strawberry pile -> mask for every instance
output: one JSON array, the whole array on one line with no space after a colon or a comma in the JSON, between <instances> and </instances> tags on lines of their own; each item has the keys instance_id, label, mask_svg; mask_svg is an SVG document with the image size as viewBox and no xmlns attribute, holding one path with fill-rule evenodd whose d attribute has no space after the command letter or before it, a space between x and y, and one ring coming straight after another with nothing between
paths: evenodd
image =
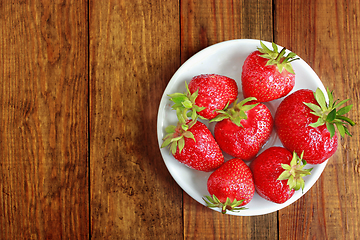
<instances>
[{"instance_id":1,"label":"strawberry pile","mask_svg":"<svg viewBox=\"0 0 360 240\"><path fill-rule=\"evenodd\" d=\"M328 90L325 94L320 90L301 89L291 93L295 84L295 73L290 62L299 59L292 51L286 55L285 47L279 52L276 44L272 44L272 50L260 42L261 47L254 51L246 58L242 68L241 82L242 88L241 93L235 80L218 74L203 74L193 77L188 85L185 81L186 92L169 94L170 99L173 103L172 108L176 113L179 123L167 127L162 147L168 147L173 157L188 167L199 171L212 172L207 181L207 188L210 195L203 198L208 207L221 209L221 213L246 209L244 206L250 202L256 192L264 199L280 204L289 200L297 190L303 190L305 185L303 177L311 173L312 168L303 168L308 164L320 164L327 160L336 152L338 143L338 133L343 137L350 134L348 127L356 124L344 115L351 110L352 105L343 106L348 100L340 101L334 100L333 93ZM259 153L269 139L274 130L284 146L273 146ZM272 101L283 98L273 117L264 102ZM215 122L213 134L208 128L204 121ZM231 156L231 160L225 161L224 153Z\"/></svg>"}]
</instances>

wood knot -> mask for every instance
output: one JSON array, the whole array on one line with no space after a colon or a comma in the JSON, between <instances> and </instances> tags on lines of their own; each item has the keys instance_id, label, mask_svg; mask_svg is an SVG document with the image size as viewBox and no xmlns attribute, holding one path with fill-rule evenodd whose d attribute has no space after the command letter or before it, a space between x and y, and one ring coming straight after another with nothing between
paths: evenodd
<instances>
[{"instance_id":1,"label":"wood knot","mask_svg":"<svg viewBox=\"0 0 360 240\"><path fill-rule=\"evenodd\" d=\"M360 163L357 163L355 166L355 172L360 175Z\"/></svg>"}]
</instances>

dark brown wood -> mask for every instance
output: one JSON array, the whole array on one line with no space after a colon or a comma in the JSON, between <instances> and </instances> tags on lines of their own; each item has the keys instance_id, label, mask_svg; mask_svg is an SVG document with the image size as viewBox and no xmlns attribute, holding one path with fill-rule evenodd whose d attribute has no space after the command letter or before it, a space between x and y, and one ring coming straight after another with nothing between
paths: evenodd
<instances>
[{"instance_id":1,"label":"dark brown wood","mask_svg":"<svg viewBox=\"0 0 360 240\"><path fill-rule=\"evenodd\" d=\"M5 1L0 2L0 159L0 239L86 239L89 234L88 155L87 116L88 96L87 61L88 57L87 1L66 1L62 2L42 1Z\"/></svg>"},{"instance_id":2,"label":"dark brown wood","mask_svg":"<svg viewBox=\"0 0 360 240\"><path fill-rule=\"evenodd\" d=\"M219 42L233 39L246 38L260 39L269 41L273 40L272 2L267 0L252 0L248 1L242 0L209 1L205 0L200 1L186 0L181 0L181 57L182 63L197 52L208 46Z\"/></svg>"},{"instance_id":3,"label":"dark brown wood","mask_svg":"<svg viewBox=\"0 0 360 240\"><path fill-rule=\"evenodd\" d=\"M158 106L163 92L169 80L180 65L179 6L176 1L90 1L90 138L91 234L94 239L181 239L183 234L182 209L182 192L170 175L161 157L156 136Z\"/></svg>"},{"instance_id":4,"label":"dark brown wood","mask_svg":"<svg viewBox=\"0 0 360 240\"><path fill-rule=\"evenodd\" d=\"M322 81L325 86L334 91L335 97L342 100L350 98L350 104L354 104L353 111L347 115L359 123L359 74L360 62L358 53L360 48L360 34L359 29L360 5L355 1L322 1L284 0L275 2L275 39L277 43L291 49L311 65ZM310 191L299 201L279 212L279 239L355 239L359 237L360 182L359 159L359 128L356 126L351 129L353 136L340 139L338 149L334 156L330 158L328 163L320 179Z\"/></svg>"},{"instance_id":5,"label":"dark brown wood","mask_svg":"<svg viewBox=\"0 0 360 240\"><path fill-rule=\"evenodd\" d=\"M351 129L353 136L340 139L338 150L330 160L321 177L311 190L296 202L278 212L256 217L239 217L221 214L201 205L181 190L169 173L161 157L156 134L158 106L165 87L179 66L197 52L213 44L230 39L249 38L273 41L294 51L314 69L326 87L334 90L336 98L343 99L349 98L354 107L348 115L359 124L359 95L360 6L356 1L334 0L212 0L185 0L79 1L69 0L47 1L1 0L0 6L0 239L153 239L358 239L360 230L360 174L359 129L357 125Z\"/></svg>"}]
</instances>

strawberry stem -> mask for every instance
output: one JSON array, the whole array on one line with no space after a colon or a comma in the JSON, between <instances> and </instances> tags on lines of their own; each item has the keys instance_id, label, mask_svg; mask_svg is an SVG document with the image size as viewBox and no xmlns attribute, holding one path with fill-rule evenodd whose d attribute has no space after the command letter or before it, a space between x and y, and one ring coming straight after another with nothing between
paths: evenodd
<instances>
[{"instance_id":1,"label":"strawberry stem","mask_svg":"<svg viewBox=\"0 0 360 240\"><path fill-rule=\"evenodd\" d=\"M257 49L262 53L261 57L268 59L269 59L266 64L267 65L275 65L277 66L280 73L285 69L290 73L295 74L291 64L294 61L299 59L301 58L297 58L295 53L291 52L286 55L285 56L286 48L281 48L283 49L279 52L278 53L278 48L276 44L272 43L273 50L269 49L261 40L260 42L261 48Z\"/></svg>"},{"instance_id":2,"label":"strawberry stem","mask_svg":"<svg viewBox=\"0 0 360 240\"><path fill-rule=\"evenodd\" d=\"M231 211L233 212L247 209L247 208L239 206L243 203L244 200L239 200L239 201L235 199L231 202L230 198L228 196L225 202L223 204L213 193L212 197L208 196L204 196L203 199L208 207L211 208L221 208L221 213L224 214L225 214L227 210Z\"/></svg>"},{"instance_id":3,"label":"strawberry stem","mask_svg":"<svg viewBox=\"0 0 360 240\"><path fill-rule=\"evenodd\" d=\"M249 97L237 103L238 99L235 100L233 107L229 108L225 110L216 110L220 113L217 117L213 118L210 122L217 122L221 121L225 119L229 119L235 124L239 127L243 125L240 123L242 119L247 119L247 116L246 111L247 111L253 108L259 104L259 103L244 105L248 102L258 100L254 97Z\"/></svg>"},{"instance_id":4,"label":"strawberry stem","mask_svg":"<svg viewBox=\"0 0 360 240\"><path fill-rule=\"evenodd\" d=\"M307 175L310 175L313 168L307 169L302 169L307 165L306 161L302 159L303 157L304 152L303 151L300 157L300 159L297 155L294 150L293 155L293 157L290 163L290 165L286 164L281 164L284 170L285 169L279 176L277 180L288 180L287 183L290 192L293 188L296 191L300 189L301 188L303 193L303 191L305 186L305 181L304 183L303 177Z\"/></svg>"},{"instance_id":5,"label":"strawberry stem","mask_svg":"<svg viewBox=\"0 0 360 240\"><path fill-rule=\"evenodd\" d=\"M309 126L316 128L325 124L327 128L330 133L331 139L335 134L335 127L337 128L341 136L344 137L346 133L346 135L352 136L348 130L346 125L354 126L356 123L350 119L342 115L348 113L352 109L353 105L349 105L336 110L349 100L349 99L344 100L337 103L338 100L333 101L334 98L332 90L331 92L327 88L327 96L329 100L329 103L327 103L324 93L318 87L314 94L314 96L318 104L304 103L307 106L312 110L312 114L319 117L316 122L309 124Z\"/></svg>"}]
</instances>

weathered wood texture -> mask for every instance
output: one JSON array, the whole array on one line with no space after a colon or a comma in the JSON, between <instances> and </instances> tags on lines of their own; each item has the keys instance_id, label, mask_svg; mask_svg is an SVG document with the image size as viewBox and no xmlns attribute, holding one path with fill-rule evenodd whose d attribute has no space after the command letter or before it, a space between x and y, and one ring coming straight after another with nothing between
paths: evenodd
<instances>
[{"instance_id":1,"label":"weathered wood texture","mask_svg":"<svg viewBox=\"0 0 360 240\"><path fill-rule=\"evenodd\" d=\"M90 151L91 235L95 239L181 239L183 234L182 209L182 192L170 175L161 157L156 136L157 114L160 99L168 81L180 65L179 8L177 1L156 1L137 0L133 1L90 1Z\"/></svg>"},{"instance_id":2,"label":"weathered wood texture","mask_svg":"<svg viewBox=\"0 0 360 240\"><path fill-rule=\"evenodd\" d=\"M343 1L277 0L275 4L275 41L279 44L291 49L306 61L318 75L325 86L334 91L335 97L341 99L351 98L349 102L354 105L352 112L347 115L359 124L359 98L360 80L359 76L360 60L359 54L360 46L360 5L358 1ZM279 239L358 239L360 231L360 192L359 129L357 125L351 129L353 137L346 137L340 140L338 149L335 155L331 157L320 179L306 195L295 203L279 212Z\"/></svg>"},{"instance_id":3,"label":"weathered wood texture","mask_svg":"<svg viewBox=\"0 0 360 240\"><path fill-rule=\"evenodd\" d=\"M256 217L239 217L221 214L203 206L184 193L171 177L161 157L156 136L156 121L158 106L165 87L180 65L197 52L213 44L230 39L249 38L273 41L292 50L309 63L327 87L334 90L338 99L350 98L354 107L349 116L359 124L359 94L360 2L344 0L249 0L187 0L171 1L163 0L73 1L69 0L47 1L14 1L2 0L0 6L0 239L128 239L358 239L360 230L360 192L359 127L352 128L353 137L341 139L337 153L331 158L320 179L307 194L290 206L278 212Z\"/></svg>"},{"instance_id":4,"label":"weathered wood texture","mask_svg":"<svg viewBox=\"0 0 360 240\"><path fill-rule=\"evenodd\" d=\"M88 63L87 1L65 1L61 2L43 1L6 1L0 1L0 172L0 239L86 239L89 234L88 153L88 118L87 113L88 93Z\"/></svg>"},{"instance_id":5,"label":"weathered wood texture","mask_svg":"<svg viewBox=\"0 0 360 240\"><path fill-rule=\"evenodd\" d=\"M200 50L218 42L232 39L245 38L251 38L272 41L273 32L272 11L272 1L206 1L208 0L199 1L183 0L181 4L181 58L183 62ZM184 196L184 233L185 239L277 239L277 213L254 217L240 217L221 214L205 207L198 203L185 193Z\"/></svg>"}]
</instances>

